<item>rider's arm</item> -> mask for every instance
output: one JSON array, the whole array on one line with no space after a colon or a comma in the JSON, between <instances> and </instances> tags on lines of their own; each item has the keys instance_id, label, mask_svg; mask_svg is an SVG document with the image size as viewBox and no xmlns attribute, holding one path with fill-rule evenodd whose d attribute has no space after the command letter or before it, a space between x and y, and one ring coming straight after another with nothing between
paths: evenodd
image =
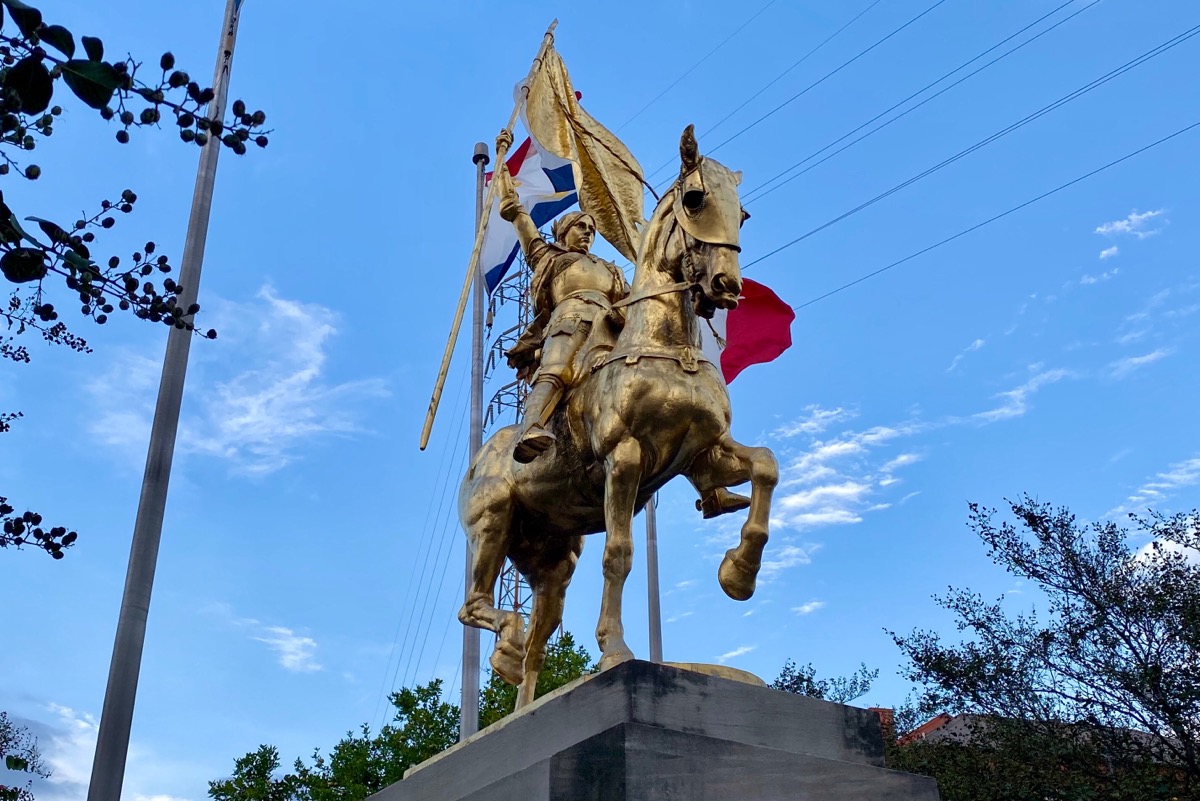
<instances>
[{"instance_id":1,"label":"rider's arm","mask_svg":"<svg viewBox=\"0 0 1200 801\"><path fill-rule=\"evenodd\" d=\"M535 243L545 243L532 219L520 201L506 166L502 165L496 171L499 180L500 200L500 216L514 225L523 252L530 260Z\"/></svg>"}]
</instances>

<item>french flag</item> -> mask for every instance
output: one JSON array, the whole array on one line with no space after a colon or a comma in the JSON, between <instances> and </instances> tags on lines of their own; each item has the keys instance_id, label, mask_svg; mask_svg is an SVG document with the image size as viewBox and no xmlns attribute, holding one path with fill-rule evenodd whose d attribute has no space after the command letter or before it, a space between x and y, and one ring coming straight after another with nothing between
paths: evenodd
<instances>
[{"instance_id":1,"label":"french flag","mask_svg":"<svg viewBox=\"0 0 1200 801\"><path fill-rule=\"evenodd\" d=\"M730 383L749 365L773 361L792 345L790 327L796 315L791 307L766 286L744 277L738 307L732 310L718 309L711 320L712 330L706 325L701 325L703 353L715 364L719 365L726 384Z\"/></svg>"},{"instance_id":2,"label":"french flag","mask_svg":"<svg viewBox=\"0 0 1200 801\"><path fill-rule=\"evenodd\" d=\"M578 202L572 163L542 150L532 138L527 138L506 161L509 172L513 178L518 196L536 226L540 228ZM500 218L498 202L493 205L480 257L488 291L490 294L506 275L518 252L519 244L514 226ZM494 173L488 172L484 177L489 185Z\"/></svg>"}]
</instances>

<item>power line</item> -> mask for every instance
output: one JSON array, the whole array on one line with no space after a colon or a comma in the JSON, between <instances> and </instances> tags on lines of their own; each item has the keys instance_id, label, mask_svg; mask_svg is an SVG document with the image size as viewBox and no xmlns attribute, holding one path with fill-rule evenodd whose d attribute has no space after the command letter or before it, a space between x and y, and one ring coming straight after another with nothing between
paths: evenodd
<instances>
[{"instance_id":1,"label":"power line","mask_svg":"<svg viewBox=\"0 0 1200 801\"><path fill-rule=\"evenodd\" d=\"M748 264L747 268L764 260L812 236L890 196L1033 121L1183 43L1200 32L1199 24L1114 70L969 147L884 192L852 209L801 235Z\"/></svg>"},{"instance_id":2,"label":"power line","mask_svg":"<svg viewBox=\"0 0 1200 801\"><path fill-rule=\"evenodd\" d=\"M769 82L762 87L716 123L705 130L703 136L711 133L732 117L743 108L821 49L881 2L883 0L875 0L871 4L827 37ZM669 159L645 177L652 178L664 169L674 163L674 159Z\"/></svg>"},{"instance_id":3,"label":"power line","mask_svg":"<svg viewBox=\"0 0 1200 801\"><path fill-rule=\"evenodd\" d=\"M451 539L450 532L450 524L454 511L454 504L451 504L441 524L441 531L432 570L429 576L430 581L422 599L421 610L416 619L416 637L422 637L421 656L414 662L416 638L413 643L414 647L409 649L409 655L403 674L404 686L410 686L419 666L419 659L423 657L424 643L428 640L429 624L426 620L426 612L429 608L431 599L435 594L432 588L444 586L444 577L449 561L449 556L453 549L449 547ZM457 463L459 468L455 474L462 475L467 459L464 446L462 458ZM443 501L449 487L458 483L447 479L443 486ZM442 566L442 580L435 584L432 579L438 573L438 565ZM465 413L461 419L467 419Z\"/></svg>"},{"instance_id":4,"label":"power line","mask_svg":"<svg viewBox=\"0 0 1200 801\"><path fill-rule=\"evenodd\" d=\"M434 618L437 611L440 594L430 591L426 594L427 603L423 605L421 617L421 627L424 631L420 648L412 665L412 673L407 678L406 687L415 684L416 680L433 625ZM442 541L446 547L443 558L440 547L438 560L435 564L435 574L438 562L442 564L441 574L436 584L431 584L431 590L434 586L441 588L446 586L446 578L454 551L452 533L458 533L458 524L455 505L452 504L443 524ZM459 463L458 475L464 475L468 460L465 451ZM425 619L424 606L429 606L429 619ZM458 597L463 598L461 592Z\"/></svg>"},{"instance_id":5,"label":"power line","mask_svg":"<svg viewBox=\"0 0 1200 801\"><path fill-rule=\"evenodd\" d=\"M706 153L710 155L755 127L807 93L906 29L948 1L938 0L920 13L822 77L720 143L714 147L707 149ZM662 184L659 188L668 184L669 180Z\"/></svg>"},{"instance_id":6,"label":"power line","mask_svg":"<svg viewBox=\"0 0 1200 801\"><path fill-rule=\"evenodd\" d=\"M1042 194L905 257L847 283L808 301L792 308L798 311L903 264L1014 213L1152 149L1196 128L1200 127L1200 122L1196 122L1137 150Z\"/></svg>"},{"instance_id":7,"label":"power line","mask_svg":"<svg viewBox=\"0 0 1200 801\"><path fill-rule=\"evenodd\" d=\"M393 639L392 651L389 655L372 720L376 720L384 708L385 689L394 687L412 630L413 616L419 589L427 583L428 575L417 581L417 563L422 562L421 574L427 574L433 546L429 528L431 516L436 527L436 520L440 518L445 499L446 486L450 483L447 460L450 454L456 452L462 444L462 422L466 417L466 406L463 391L469 371L468 364L464 362L453 408L458 408L462 401L462 412L454 446L443 450L436 475L443 489L435 515L432 497L427 507L425 519L420 530L421 541L411 563L412 567ZM395 670L391 669L392 654L396 655ZM392 675L390 686L387 678L390 671ZM404 628L403 641L399 633ZM424 551L424 560L422 561L422 547ZM397 653L396 646L402 643Z\"/></svg>"},{"instance_id":8,"label":"power line","mask_svg":"<svg viewBox=\"0 0 1200 801\"><path fill-rule=\"evenodd\" d=\"M800 167L874 122L983 57L1076 1L1067 0L1059 6L986 50L885 110L866 122L747 192L743 203L747 204L767 195L824 162L927 104L941 95L1049 33L1102 1L1094 0L1073 13L920 102L814 164L807 169L766 190L756 197L752 197L762 189L793 170Z\"/></svg>"},{"instance_id":9,"label":"power line","mask_svg":"<svg viewBox=\"0 0 1200 801\"><path fill-rule=\"evenodd\" d=\"M617 128L615 132L618 133L627 126L664 96L684 79L693 72L739 33L771 7L778 0L770 0L763 7L717 45L634 114Z\"/></svg>"}]
</instances>

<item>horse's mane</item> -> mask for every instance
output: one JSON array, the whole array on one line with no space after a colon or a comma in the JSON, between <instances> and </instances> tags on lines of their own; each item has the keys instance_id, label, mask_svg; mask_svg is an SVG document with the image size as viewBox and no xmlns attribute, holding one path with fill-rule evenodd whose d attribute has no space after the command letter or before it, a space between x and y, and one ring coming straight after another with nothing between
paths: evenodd
<instances>
[{"instance_id":1,"label":"horse's mane","mask_svg":"<svg viewBox=\"0 0 1200 801\"><path fill-rule=\"evenodd\" d=\"M669 234L670 226L666 224L670 219L673 212L674 195L676 191L676 186L672 185L659 201L646 226L640 247L637 254L638 258L635 268L642 264L647 255L661 251L665 244L662 240Z\"/></svg>"}]
</instances>

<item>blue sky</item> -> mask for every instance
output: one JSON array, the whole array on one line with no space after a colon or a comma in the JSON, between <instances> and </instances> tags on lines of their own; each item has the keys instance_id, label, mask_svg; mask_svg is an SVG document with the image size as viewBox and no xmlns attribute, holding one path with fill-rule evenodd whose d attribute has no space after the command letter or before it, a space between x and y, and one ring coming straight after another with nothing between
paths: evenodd
<instances>
[{"instance_id":1,"label":"blue sky","mask_svg":"<svg viewBox=\"0 0 1200 801\"><path fill-rule=\"evenodd\" d=\"M559 16L558 45L590 112L618 132L649 172L674 158L681 129L692 122L706 153L930 6L933 0L884 0L719 126L715 124L871 3L775 2L692 71L687 72L766 4L606 2L603 13L548 3L510 3L502 12L464 1L404 7L348 0L330 8L254 0L245 4L231 94L267 111L273 144L242 159L222 154L200 301L220 339L194 345L141 678L125 799L195 800L246 751L273 742L289 762L366 721L379 725L386 690L439 676L456 684L463 543L449 506L464 458L465 359L456 358L429 451L415 447L472 239L474 142L494 138L547 23ZM898 652L883 629L953 628L929 597L955 583L1026 606L1033 595L990 564L965 525L968 500L995 506L1025 490L1094 521L1151 504L1165 511L1194 507L1200 479L1200 436L1195 425L1197 323L1200 319L1200 179L1196 130L959 240L799 311L790 350L774 364L750 368L732 385L735 435L774 447L784 470L763 579L751 602L728 601L714 576L738 520L700 521L687 485L670 485L659 509L665 652L670 661L724 662L772 679L788 657L836 676L865 663L882 674L864 703L891 705L904 699ZM35 362L0 376L0 406L27 412L3 441L4 494L82 533L66 560L4 553L5 671L0 707L34 726L57 776L38 791L45 800L83 798L122 588L165 332L126 319L86 332L96 352L86 357L31 344ZM913 185L746 270L797 306L1198 121L1200 41L1192 40ZM1025 48L748 207L743 265L838 216L1200 22L1192 3L1104 0ZM1056 0L950 1L719 149L715 156L755 187L1056 7ZM141 202L105 240L120 254L151 238L178 259L198 154L164 131L120 148L103 122L75 106L38 154L44 175L34 188L8 184L6 200L26 213L66 216L130 185ZM152 61L167 48L195 75L209 74L223 3L125 3L119 16L90 2L46 2L46 17ZM601 541L589 540L567 600L566 627L594 651ZM626 592L629 643L646 656L645 577L640 548ZM1076 1L1012 44L1088 5Z\"/></svg>"}]
</instances>

